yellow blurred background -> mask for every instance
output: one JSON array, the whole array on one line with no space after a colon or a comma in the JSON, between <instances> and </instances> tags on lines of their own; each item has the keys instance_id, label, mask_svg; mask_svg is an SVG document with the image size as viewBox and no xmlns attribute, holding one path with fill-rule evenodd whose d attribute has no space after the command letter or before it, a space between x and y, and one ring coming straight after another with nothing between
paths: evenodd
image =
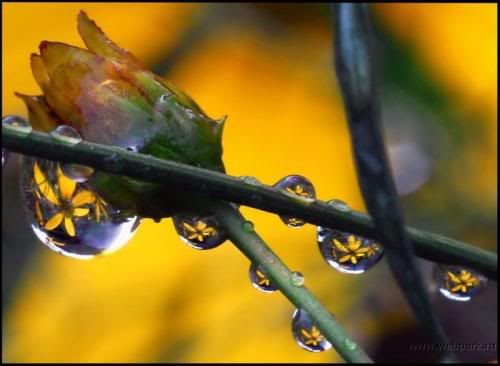
<instances>
[{"instance_id":1,"label":"yellow blurred background","mask_svg":"<svg viewBox=\"0 0 500 366\"><path fill-rule=\"evenodd\" d=\"M211 117L228 116L223 139L225 165L230 175L252 175L268 185L291 173L306 176L314 183L319 199L341 198L356 210L365 210L357 184L343 108L333 71L331 49L331 28L328 8L318 5L294 5L115 3L2 3L2 114L28 115L21 101L13 96L14 91L30 94L40 93L30 71L29 56L43 39L83 46L76 29L76 14L83 8L113 40L149 65L158 65L196 24L211 16L197 38L168 69L167 77L189 93ZM212 251L194 251L179 240L169 218L158 224L145 219L130 244L110 256L84 262L62 257L37 244L9 289L9 304L3 307L2 361L9 362L325 362L340 360L335 352L307 353L294 343L289 327L293 308L281 294L262 294L255 291L248 279L249 262L229 242ZM497 9L495 4L379 4L372 6L377 26L425 71L422 84L446 96L446 108L417 100L411 90L404 90L404 99L397 92L408 84L384 87L384 105L402 112L389 115L388 129L398 125L401 115L411 121L421 137L412 142L424 151L429 143L440 146L425 155L431 168L421 185L404 197L405 210L410 222L493 250L496 245L496 223L497 167ZM315 240L316 228L310 224L298 230L285 227L277 216L243 208L243 212L255 225L257 231L293 270L304 272L308 286L368 352L375 352L381 336L412 321L384 263L362 276L350 276L333 271L320 256ZM3 229L10 227L9 241L3 235L3 255L16 250L16 230L30 230L22 215L9 214L10 206L2 206ZM463 136L463 145L448 141L443 147L427 125L438 126L439 133ZM16 179L13 158L2 179ZM411 127L402 138L396 128L394 143L413 138ZM15 203L18 190L11 188L2 190ZM450 216L459 205L461 218ZM470 217L485 225L471 224ZM400 61L403 75L406 61ZM396 93L398 98L385 98Z\"/></svg>"}]
</instances>

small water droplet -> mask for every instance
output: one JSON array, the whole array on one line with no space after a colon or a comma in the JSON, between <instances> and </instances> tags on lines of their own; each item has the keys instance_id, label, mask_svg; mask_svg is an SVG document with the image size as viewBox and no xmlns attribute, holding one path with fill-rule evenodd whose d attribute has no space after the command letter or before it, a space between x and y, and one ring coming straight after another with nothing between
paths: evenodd
<instances>
[{"instance_id":1,"label":"small water droplet","mask_svg":"<svg viewBox=\"0 0 500 366\"><path fill-rule=\"evenodd\" d=\"M292 334L299 346L310 352L321 352L330 349L332 345L324 336L306 311L302 309L296 309L292 318Z\"/></svg>"},{"instance_id":2,"label":"small water droplet","mask_svg":"<svg viewBox=\"0 0 500 366\"><path fill-rule=\"evenodd\" d=\"M302 273L296 271L292 273L290 279L291 284L295 286L303 286L305 279Z\"/></svg>"},{"instance_id":3,"label":"small water droplet","mask_svg":"<svg viewBox=\"0 0 500 366\"><path fill-rule=\"evenodd\" d=\"M66 164L61 164L61 168L65 176L66 176L76 182L82 183L87 181L91 177L95 170L91 167L86 166L77 164L73 164L65 163Z\"/></svg>"},{"instance_id":4,"label":"small water droplet","mask_svg":"<svg viewBox=\"0 0 500 366\"><path fill-rule=\"evenodd\" d=\"M487 285L487 278L476 272L463 267L449 266L437 266L435 272L435 276L437 279L440 293L447 298L451 300L464 302L468 301L482 289Z\"/></svg>"},{"instance_id":5,"label":"small water droplet","mask_svg":"<svg viewBox=\"0 0 500 366\"><path fill-rule=\"evenodd\" d=\"M26 120L18 116L8 115L10 116L3 117L2 120L2 128L6 128L24 134L28 134L32 132L32 127L30 123Z\"/></svg>"},{"instance_id":6,"label":"small water droplet","mask_svg":"<svg viewBox=\"0 0 500 366\"><path fill-rule=\"evenodd\" d=\"M348 350L353 351L357 349L357 344L351 340L349 339L345 339L344 342L345 345Z\"/></svg>"},{"instance_id":7,"label":"small water droplet","mask_svg":"<svg viewBox=\"0 0 500 366\"><path fill-rule=\"evenodd\" d=\"M242 176L238 178L243 181L245 183L250 185L254 185L256 186L261 185L261 183L256 177L250 176Z\"/></svg>"},{"instance_id":8,"label":"small water droplet","mask_svg":"<svg viewBox=\"0 0 500 366\"><path fill-rule=\"evenodd\" d=\"M57 128L50 132L50 135L55 139L69 145L73 145L77 144L82 141L82 139L80 135L73 127L65 125L62 125L57 127Z\"/></svg>"},{"instance_id":9,"label":"small water droplet","mask_svg":"<svg viewBox=\"0 0 500 366\"><path fill-rule=\"evenodd\" d=\"M252 285L257 289L261 291L266 293L270 293L274 292L278 289L267 274L261 267L256 264L252 263L250 267L249 274Z\"/></svg>"},{"instance_id":10,"label":"small water droplet","mask_svg":"<svg viewBox=\"0 0 500 366\"><path fill-rule=\"evenodd\" d=\"M335 199L334 199L327 201L327 204L330 205L336 209L343 212L351 212L351 208L348 205L348 204L341 200Z\"/></svg>"},{"instance_id":11,"label":"small water droplet","mask_svg":"<svg viewBox=\"0 0 500 366\"><path fill-rule=\"evenodd\" d=\"M318 243L320 251L325 260L334 268L344 273L355 274L361 274L373 267L379 262L383 255L383 247L378 243L372 240L353 234L336 230L327 229L318 236Z\"/></svg>"},{"instance_id":12,"label":"small water droplet","mask_svg":"<svg viewBox=\"0 0 500 366\"><path fill-rule=\"evenodd\" d=\"M316 194L315 195L315 190L311 182L305 177L298 175L290 175L283 178L273 186L293 198L307 205L314 202ZM304 225L305 221L301 219L291 217L287 215L280 215L281 220L289 227L297 228Z\"/></svg>"},{"instance_id":13,"label":"small water droplet","mask_svg":"<svg viewBox=\"0 0 500 366\"><path fill-rule=\"evenodd\" d=\"M254 230L254 226L253 222L249 221L245 221L243 224L243 230L248 233L253 231Z\"/></svg>"},{"instance_id":14,"label":"small water droplet","mask_svg":"<svg viewBox=\"0 0 500 366\"><path fill-rule=\"evenodd\" d=\"M2 169L3 167L6 162L8 158L9 154L7 149L2 148Z\"/></svg>"},{"instance_id":15,"label":"small water droplet","mask_svg":"<svg viewBox=\"0 0 500 366\"><path fill-rule=\"evenodd\" d=\"M212 249L220 245L227 240L225 231L214 216L200 216L174 215L173 220L174 226L182 241L196 249L203 250Z\"/></svg>"},{"instance_id":16,"label":"small water droplet","mask_svg":"<svg viewBox=\"0 0 500 366\"><path fill-rule=\"evenodd\" d=\"M64 175L59 163L45 160L24 157L21 168L20 183L25 211L32 228L39 239L50 249L63 255L78 259L90 259L96 256L112 253L125 245L132 237L137 227L137 217L125 215L102 198L84 183L77 183Z\"/></svg>"}]
</instances>

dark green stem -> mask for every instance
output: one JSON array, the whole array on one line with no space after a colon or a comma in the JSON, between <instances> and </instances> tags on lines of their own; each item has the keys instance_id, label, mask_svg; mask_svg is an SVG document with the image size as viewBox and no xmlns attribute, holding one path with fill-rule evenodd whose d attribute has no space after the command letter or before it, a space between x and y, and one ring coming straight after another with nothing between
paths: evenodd
<instances>
[{"instance_id":1,"label":"dark green stem","mask_svg":"<svg viewBox=\"0 0 500 366\"><path fill-rule=\"evenodd\" d=\"M387 259L394 277L421 326L436 344L448 344L448 339L431 305L418 267L416 263L412 245L405 230L402 212L386 153L381 129L376 77L376 61L374 57L372 32L367 5L358 3L339 3L334 6L335 58L336 71L345 105L357 171L358 179L365 203L384 245Z\"/></svg>"},{"instance_id":2,"label":"dark green stem","mask_svg":"<svg viewBox=\"0 0 500 366\"><path fill-rule=\"evenodd\" d=\"M287 215L302 219L309 223L353 233L378 240L382 238L367 215L355 211L345 212L318 200L307 204L268 186L248 184L237 178L216 172L128 151L116 147L97 144L83 141L75 145L69 145L54 139L49 134L34 132L27 135L2 127L2 147L20 153L41 158L69 163L77 163L93 167L104 172L127 176L156 183L177 185L189 190L206 192L214 197L274 213ZM473 268L495 281L497 276L497 257L496 253L486 251L459 241L411 228L407 228L408 235L414 244L417 255L428 260Z\"/></svg>"},{"instance_id":3,"label":"dark green stem","mask_svg":"<svg viewBox=\"0 0 500 366\"><path fill-rule=\"evenodd\" d=\"M286 297L298 308L305 310L311 317L322 333L337 351L348 363L371 363L372 361L359 346L352 341L342 327L305 286L298 286L293 284L291 279L292 273L281 260L266 244L255 231L244 230L245 219L237 210L227 203L219 201L211 204L207 208L215 213L219 222L224 226L229 238L238 249L253 263L257 263L269 276L273 282Z\"/></svg>"}]
</instances>

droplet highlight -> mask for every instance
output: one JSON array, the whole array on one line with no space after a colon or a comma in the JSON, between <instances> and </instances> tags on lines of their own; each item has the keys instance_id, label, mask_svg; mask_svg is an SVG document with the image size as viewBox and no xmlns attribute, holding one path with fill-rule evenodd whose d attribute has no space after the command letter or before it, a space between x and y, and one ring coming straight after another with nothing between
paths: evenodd
<instances>
[{"instance_id":1,"label":"droplet highlight","mask_svg":"<svg viewBox=\"0 0 500 366\"><path fill-rule=\"evenodd\" d=\"M351 209L346 202L343 201L338 199L334 199L327 201L327 204L340 211L345 212L351 212Z\"/></svg>"},{"instance_id":2,"label":"droplet highlight","mask_svg":"<svg viewBox=\"0 0 500 366\"><path fill-rule=\"evenodd\" d=\"M306 311L302 309L296 309L292 318L292 333L295 340L299 346L308 351L313 352L321 352L330 349L332 345L324 336Z\"/></svg>"},{"instance_id":3,"label":"droplet highlight","mask_svg":"<svg viewBox=\"0 0 500 366\"><path fill-rule=\"evenodd\" d=\"M3 148L2 149L2 169L3 167L7 161L9 156L8 150Z\"/></svg>"},{"instance_id":4,"label":"droplet highlight","mask_svg":"<svg viewBox=\"0 0 500 366\"><path fill-rule=\"evenodd\" d=\"M8 115L10 116L3 117L2 120L2 128L6 128L17 132L22 134L26 134L26 135L32 132L32 127L30 123L26 120L18 116Z\"/></svg>"},{"instance_id":5,"label":"droplet highlight","mask_svg":"<svg viewBox=\"0 0 500 366\"><path fill-rule=\"evenodd\" d=\"M379 262L383 255L383 247L376 241L350 233L327 229L318 234L318 243L321 254L330 266L343 273L356 274L361 274L374 267Z\"/></svg>"},{"instance_id":6,"label":"droplet highlight","mask_svg":"<svg viewBox=\"0 0 500 366\"><path fill-rule=\"evenodd\" d=\"M259 265L252 263L250 267L249 274L252 285L261 292L270 293L277 291L277 288L270 278L266 273Z\"/></svg>"},{"instance_id":7,"label":"droplet highlight","mask_svg":"<svg viewBox=\"0 0 500 366\"><path fill-rule=\"evenodd\" d=\"M45 160L23 157L20 180L24 207L29 221L37 237L50 249L65 256L78 259L90 259L96 256L112 253L125 245L133 236L137 227L137 217L124 214L114 207L85 184L75 182L64 175L59 163Z\"/></svg>"},{"instance_id":8,"label":"droplet highlight","mask_svg":"<svg viewBox=\"0 0 500 366\"><path fill-rule=\"evenodd\" d=\"M214 216L198 216L176 215L172 219L176 230L182 241L195 249L202 250L212 249L222 244L226 239L225 231Z\"/></svg>"},{"instance_id":9,"label":"droplet highlight","mask_svg":"<svg viewBox=\"0 0 500 366\"><path fill-rule=\"evenodd\" d=\"M249 221L245 221L243 224L243 231L249 233L253 231L254 231L254 226L253 222Z\"/></svg>"},{"instance_id":10,"label":"droplet highlight","mask_svg":"<svg viewBox=\"0 0 500 366\"><path fill-rule=\"evenodd\" d=\"M477 272L464 268L452 266L438 266L436 270L436 276L438 281L440 293L448 299L455 301L461 301L463 302L468 301L485 287L487 283L487 279Z\"/></svg>"},{"instance_id":11,"label":"droplet highlight","mask_svg":"<svg viewBox=\"0 0 500 366\"><path fill-rule=\"evenodd\" d=\"M251 176L242 176L238 178L245 183L251 185L256 185L254 186L261 185L260 181L255 177Z\"/></svg>"},{"instance_id":12,"label":"droplet highlight","mask_svg":"<svg viewBox=\"0 0 500 366\"><path fill-rule=\"evenodd\" d=\"M313 202L316 196L315 190L311 182L305 177L298 175L290 175L283 178L272 187L279 189L284 193L306 204L309 204ZM289 227L297 228L304 225L305 221L301 219L291 217L287 215L280 215L281 220Z\"/></svg>"},{"instance_id":13,"label":"droplet highlight","mask_svg":"<svg viewBox=\"0 0 500 366\"><path fill-rule=\"evenodd\" d=\"M302 273L297 271L296 271L291 274L290 281L294 286L303 286L305 281L305 279Z\"/></svg>"}]
</instances>

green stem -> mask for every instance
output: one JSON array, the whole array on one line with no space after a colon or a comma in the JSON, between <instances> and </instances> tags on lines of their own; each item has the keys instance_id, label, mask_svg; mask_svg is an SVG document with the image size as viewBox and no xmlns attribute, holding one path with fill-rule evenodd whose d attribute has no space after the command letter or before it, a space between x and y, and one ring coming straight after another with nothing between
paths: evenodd
<instances>
[{"instance_id":1,"label":"green stem","mask_svg":"<svg viewBox=\"0 0 500 366\"><path fill-rule=\"evenodd\" d=\"M353 233L378 240L382 239L369 217L365 214L353 211L347 212L339 210L319 200L307 204L270 187L245 183L240 179L216 172L128 151L116 147L97 144L83 141L75 145L69 145L54 139L48 134L33 131L28 135L6 128L2 128L2 147L20 153L50 160L87 165L108 173L128 176L146 181L164 184L174 184L193 191L204 191L217 198L278 214L283 214L302 219L309 223ZM494 281L497 277L497 253L490 252L453 239L407 227L408 234L413 243L417 255L425 259L442 263L468 267L477 270Z\"/></svg>"},{"instance_id":2,"label":"green stem","mask_svg":"<svg viewBox=\"0 0 500 366\"><path fill-rule=\"evenodd\" d=\"M351 340L343 328L306 287L294 285L291 280L292 273L281 260L266 244L254 230L249 231L242 228L247 221L237 210L227 203L218 201L211 204L207 208L215 213L219 222L224 226L229 238L238 249L253 263L257 264L264 269L274 283L280 290L297 308L305 310L311 317L322 333L337 351L348 363L369 363L373 362L358 345Z\"/></svg>"},{"instance_id":3,"label":"green stem","mask_svg":"<svg viewBox=\"0 0 500 366\"><path fill-rule=\"evenodd\" d=\"M381 237L384 244L387 261L394 277L421 327L436 344L448 344L448 338L432 307L419 269L416 262L412 244L405 229L403 216L386 152L381 128L376 75L377 74L372 32L367 4L353 3L340 3L333 6L334 29L335 33L335 67L344 101L360 188L368 211L374 220L375 226ZM449 351L439 351L444 355Z\"/></svg>"}]
</instances>

